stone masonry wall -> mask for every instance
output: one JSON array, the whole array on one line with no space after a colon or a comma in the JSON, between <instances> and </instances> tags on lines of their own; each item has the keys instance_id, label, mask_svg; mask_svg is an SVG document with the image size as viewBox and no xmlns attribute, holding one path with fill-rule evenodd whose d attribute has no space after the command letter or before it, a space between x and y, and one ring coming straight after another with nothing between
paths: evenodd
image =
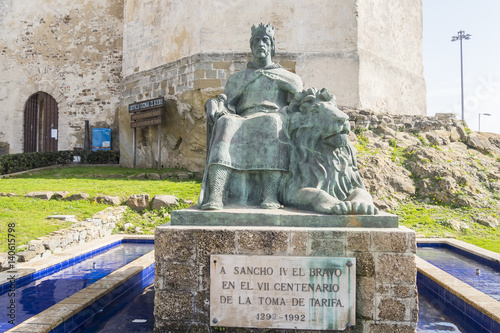
<instances>
[{"instance_id":1,"label":"stone masonry wall","mask_svg":"<svg viewBox=\"0 0 500 333\"><path fill-rule=\"evenodd\" d=\"M355 50L358 37L357 28L357 2L367 0L316 0L314 5L300 0L256 0L251 2L244 0L221 1L205 0L151 0L147 1L125 0L124 21L124 52L123 73L125 77L202 53L236 53L249 52L250 29L253 24L270 23L276 27L276 53L295 53L299 54L310 53L345 53Z\"/></svg>"},{"instance_id":2,"label":"stone masonry wall","mask_svg":"<svg viewBox=\"0 0 500 333\"><path fill-rule=\"evenodd\" d=\"M416 250L415 233L406 229L325 228L309 229L303 228L257 227L253 228L237 227L180 227L163 225L157 228L155 235L155 251L156 273L155 282L155 332L209 332L210 282L210 254L268 255L283 256L355 256L357 261L356 284L356 326L345 331L378 333L387 332L415 332L418 313L415 254ZM227 328L226 332L255 332L251 329L241 329ZM264 330L268 332L292 332L292 330Z\"/></svg>"},{"instance_id":3,"label":"stone masonry wall","mask_svg":"<svg viewBox=\"0 0 500 333\"><path fill-rule=\"evenodd\" d=\"M81 0L57 0L49 1L27 0L20 1L2 0L0 4L0 78L0 117L7 126L0 126L0 142L8 145L5 151L9 153L23 153L24 121L24 106L30 96L40 91L48 93L57 101L59 109L59 118L58 149L63 150L83 147L84 131L84 120L89 120L92 127L112 127L112 140L117 148L117 124L115 120L115 113L120 95L122 57L123 0L105 0L101 1Z\"/></svg>"}]
</instances>

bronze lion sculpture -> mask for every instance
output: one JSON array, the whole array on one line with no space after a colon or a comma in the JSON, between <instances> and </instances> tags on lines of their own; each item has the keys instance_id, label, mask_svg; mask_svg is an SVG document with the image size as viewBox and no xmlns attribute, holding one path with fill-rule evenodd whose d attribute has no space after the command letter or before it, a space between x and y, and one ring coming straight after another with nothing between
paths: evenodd
<instances>
[{"instance_id":1,"label":"bronze lion sculpture","mask_svg":"<svg viewBox=\"0 0 500 333\"><path fill-rule=\"evenodd\" d=\"M325 89L318 91L313 88L297 94L287 110L289 117L288 131L292 146L291 151L289 172L282 182L280 194L282 202L286 205L327 214L364 214L369 215L378 214L378 209L374 206L372 197L367 191L358 172L356 157L354 148L348 139L350 128L348 116L337 108L334 97Z\"/></svg>"}]
</instances>

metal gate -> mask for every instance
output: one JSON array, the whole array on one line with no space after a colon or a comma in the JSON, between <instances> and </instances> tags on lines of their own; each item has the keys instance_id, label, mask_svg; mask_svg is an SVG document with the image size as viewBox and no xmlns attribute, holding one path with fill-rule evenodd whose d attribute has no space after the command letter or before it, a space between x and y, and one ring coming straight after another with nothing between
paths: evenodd
<instances>
[{"instance_id":1,"label":"metal gate","mask_svg":"<svg viewBox=\"0 0 500 333\"><path fill-rule=\"evenodd\" d=\"M56 100L50 95L44 92L38 92L30 97L26 103L24 114L24 152L49 151L57 151L58 147L58 106Z\"/></svg>"}]
</instances>

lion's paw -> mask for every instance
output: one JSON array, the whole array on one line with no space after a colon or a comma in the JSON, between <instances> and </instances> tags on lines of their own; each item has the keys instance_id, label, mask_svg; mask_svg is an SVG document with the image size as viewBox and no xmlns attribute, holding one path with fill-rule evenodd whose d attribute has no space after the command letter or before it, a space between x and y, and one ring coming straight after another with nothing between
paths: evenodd
<instances>
[{"instance_id":1,"label":"lion's paw","mask_svg":"<svg viewBox=\"0 0 500 333\"><path fill-rule=\"evenodd\" d=\"M352 208L351 207L351 203L347 201L340 201L332 207L332 213L338 215L346 215L350 213Z\"/></svg>"},{"instance_id":2,"label":"lion's paw","mask_svg":"<svg viewBox=\"0 0 500 333\"><path fill-rule=\"evenodd\" d=\"M364 202L352 202L352 210L353 214L364 215L374 215L378 214L379 210L372 204Z\"/></svg>"},{"instance_id":3,"label":"lion's paw","mask_svg":"<svg viewBox=\"0 0 500 333\"><path fill-rule=\"evenodd\" d=\"M351 207L351 203L346 201L330 200L328 200L314 205L314 210L320 213L329 214L342 215L346 215L350 213L352 208Z\"/></svg>"}]
</instances>

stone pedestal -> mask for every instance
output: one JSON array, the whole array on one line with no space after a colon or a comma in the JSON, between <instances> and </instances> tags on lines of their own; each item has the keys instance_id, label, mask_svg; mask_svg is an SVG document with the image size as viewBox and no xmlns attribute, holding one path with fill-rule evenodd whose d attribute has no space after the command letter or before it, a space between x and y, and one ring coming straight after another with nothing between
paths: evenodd
<instances>
[{"instance_id":1,"label":"stone pedestal","mask_svg":"<svg viewBox=\"0 0 500 333\"><path fill-rule=\"evenodd\" d=\"M405 228L366 228L362 227L344 228L323 227L241 226L184 226L167 224L157 228L155 236L155 251L156 261L155 332L209 332L214 330L210 328L210 254L217 254L291 256L356 257L356 325L345 332L415 332L418 310L416 283L416 265L414 257L416 250L415 233ZM239 328L227 328L226 332L250 332L258 330ZM222 214L217 212L204 212L209 215ZM297 332L294 330L284 330L284 332ZM179 218L173 217L173 224ZM260 209L253 213L263 213Z\"/></svg>"}]
</instances>

